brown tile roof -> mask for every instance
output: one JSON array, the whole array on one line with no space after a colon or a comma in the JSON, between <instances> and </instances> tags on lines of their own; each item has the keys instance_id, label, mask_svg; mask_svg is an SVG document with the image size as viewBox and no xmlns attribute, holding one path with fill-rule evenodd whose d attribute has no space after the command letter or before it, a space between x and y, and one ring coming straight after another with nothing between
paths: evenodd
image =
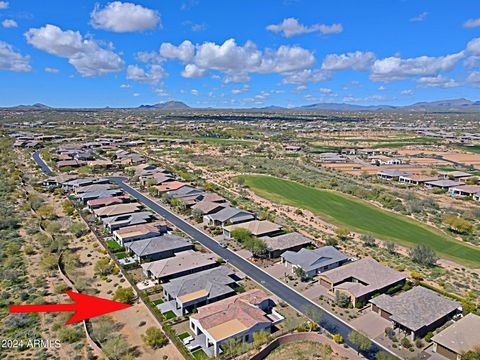
<instances>
[{"instance_id":1,"label":"brown tile roof","mask_svg":"<svg viewBox=\"0 0 480 360\"><path fill-rule=\"evenodd\" d=\"M127 197L129 196L109 196L111 197L106 197L102 198L94 199L87 201L87 205L92 206L106 206L114 204L118 204L122 203L129 198Z\"/></svg>"},{"instance_id":2,"label":"brown tile roof","mask_svg":"<svg viewBox=\"0 0 480 360\"><path fill-rule=\"evenodd\" d=\"M480 345L480 316L470 313L433 337L432 341L445 347L459 354L473 350L475 347Z\"/></svg>"},{"instance_id":3,"label":"brown tile roof","mask_svg":"<svg viewBox=\"0 0 480 360\"><path fill-rule=\"evenodd\" d=\"M117 204L108 206L93 210L93 211L97 216L104 217L108 217L113 216L130 213L139 211L141 209L141 205L139 203L135 202L136 203Z\"/></svg>"},{"instance_id":4,"label":"brown tile roof","mask_svg":"<svg viewBox=\"0 0 480 360\"><path fill-rule=\"evenodd\" d=\"M192 209L196 209L200 210L203 214L207 214L216 209L221 209L225 207L226 206L215 202L214 202L203 200L199 202L192 206Z\"/></svg>"},{"instance_id":5,"label":"brown tile roof","mask_svg":"<svg viewBox=\"0 0 480 360\"><path fill-rule=\"evenodd\" d=\"M188 183L177 181L173 181L164 184L155 186L158 192L165 192L174 190L178 190L184 186L190 185Z\"/></svg>"},{"instance_id":6,"label":"brown tile roof","mask_svg":"<svg viewBox=\"0 0 480 360\"><path fill-rule=\"evenodd\" d=\"M260 236L264 234L270 233L281 230L282 228L281 226L271 222L267 220L259 221L261 220L254 220L248 222L237 224L232 225L224 227L227 231L232 231L240 228L249 230L253 235Z\"/></svg>"},{"instance_id":7,"label":"brown tile roof","mask_svg":"<svg viewBox=\"0 0 480 360\"><path fill-rule=\"evenodd\" d=\"M160 233L159 229L155 226L157 226L164 223L152 223L150 224L143 224L124 227L117 230L114 232L118 235L123 235L132 233L136 233L145 234L151 232L156 232Z\"/></svg>"},{"instance_id":8,"label":"brown tile roof","mask_svg":"<svg viewBox=\"0 0 480 360\"><path fill-rule=\"evenodd\" d=\"M254 289L249 291L217 302L198 308L198 313L191 315L191 318L199 321L202 327L212 335L216 340L220 340L252 327L259 323L272 322L266 317L266 313L256 306L265 300L270 298L266 293L259 289ZM229 324L232 326L225 326L222 324ZM233 332L228 329L233 328Z\"/></svg>"}]
</instances>

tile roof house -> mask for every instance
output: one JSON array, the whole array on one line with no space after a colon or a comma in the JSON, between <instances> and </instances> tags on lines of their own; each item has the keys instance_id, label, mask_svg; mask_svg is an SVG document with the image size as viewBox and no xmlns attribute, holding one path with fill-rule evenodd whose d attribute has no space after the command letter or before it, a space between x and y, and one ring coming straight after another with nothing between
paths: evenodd
<instances>
[{"instance_id":1,"label":"tile roof house","mask_svg":"<svg viewBox=\"0 0 480 360\"><path fill-rule=\"evenodd\" d=\"M287 250L291 251L296 252L309 245L312 244L312 240L308 238L297 232L293 232L285 234L276 236L273 237L267 236L261 238L265 243L267 247L268 258L277 258Z\"/></svg>"},{"instance_id":2,"label":"tile roof house","mask_svg":"<svg viewBox=\"0 0 480 360\"><path fill-rule=\"evenodd\" d=\"M81 193L74 196L84 203L90 200L98 199L108 197L117 196L122 194L123 193L121 189L109 189L111 190L94 191Z\"/></svg>"},{"instance_id":3,"label":"tile roof house","mask_svg":"<svg viewBox=\"0 0 480 360\"><path fill-rule=\"evenodd\" d=\"M442 325L460 311L462 304L442 296L431 290L421 286L417 286L412 289L395 296L391 296L383 294L370 300L372 306L372 310L392 322L394 328L415 340L416 338L425 336L430 331L432 331Z\"/></svg>"},{"instance_id":4,"label":"tile roof house","mask_svg":"<svg viewBox=\"0 0 480 360\"><path fill-rule=\"evenodd\" d=\"M235 224L243 222L250 221L255 219L255 214L252 213L245 210L240 209L231 207L225 207L225 208L215 213L206 215L204 217L204 221L207 225L212 226L224 226L228 222L232 224Z\"/></svg>"},{"instance_id":5,"label":"tile roof house","mask_svg":"<svg viewBox=\"0 0 480 360\"><path fill-rule=\"evenodd\" d=\"M219 264L216 261L217 257L215 255L198 252L191 250L176 253L176 255L172 257L148 263L142 264L143 271L147 277L150 277L156 280L160 283L170 279L186 275L204 270L215 267Z\"/></svg>"},{"instance_id":6,"label":"tile roof house","mask_svg":"<svg viewBox=\"0 0 480 360\"><path fill-rule=\"evenodd\" d=\"M165 234L160 236L137 240L128 242L124 247L132 254L136 261L141 262L147 262L159 260L174 256L176 253L192 249L193 245L189 240L177 235L171 234Z\"/></svg>"},{"instance_id":7,"label":"tile roof house","mask_svg":"<svg viewBox=\"0 0 480 360\"><path fill-rule=\"evenodd\" d=\"M320 275L319 281L321 285L326 287L333 293L340 292L349 295L354 306L358 305L359 302L363 303L369 300L373 294L385 292L389 288L399 284L404 284L406 280L406 276L399 272L386 266L380 264L372 258L368 257L347 264L338 268L326 271Z\"/></svg>"},{"instance_id":8,"label":"tile roof house","mask_svg":"<svg viewBox=\"0 0 480 360\"><path fill-rule=\"evenodd\" d=\"M480 192L480 185L461 185L463 186L453 187L449 188L448 193L453 196L470 197L479 192Z\"/></svg>"},{"instance_id":9,"label":"tile roof house","mask_svg":"<svg viewBox=\"0 0 480 360\"><path fill-rule=\"evenodd\" d=\"M411 175L408 173L396 170L384 170L377 173L377 177L386 180L393 180L398 179L401 177L405 177Z\"/></svg>"},{"instance_id":10,"label":"tile roof house","mask_svg":"<svg viewBox=\"0 0 480 360\"><path fill-rule=\"evenodd\" d=\"M167 233L167 227L166 223L162 222L154 222L156 223L143 224L124 227L117 230L113 231L113 236L115 240L122 246L131 241L149 238L159 236L163 233Z\"/></svg>"},{"instance_id":11,"label":"tile roof house","mask_svg":"<svg viewBox=\"0 0 480 360\"><path fill-rule=\"evenodd\" d=\"M117 204L103 207L92 210L96 217L101 218L110 217L125 214L138 212L142 209L142 205L137 202L130 202L132 203Z\"/></svg>"},{"instance_id":12,"label":"tile roof house","mask_svg":"<svg viewBox=\"0 0 480 360\"><path fill-rule=\"evenodd\" d=\"M109 231L113 231L121 228L134 225L145 224L151 222L155 218L153 213L148 211L143 211L145 212L140 212L125 214L105 218L101 219L104 225Z\"/></svg>"},{"instance_id":13,"label":"tile roof house","mask_svg":"<svg viewBox=\"0 0 480 360\"><path fill-rule=\"evenodd\" d=\"M158 194L162 194L173 190L177 190L185 186L189 186L189 184L184 182L178 181L170 181L172 182L167 182L160 185L158 185L154 186Z\"/></svg>"},{"instance_id":14,"label":"tile roof house","mask_svg":"<svg viewBox=\"0 0 480 360\"><path fill-rule=\"evenodd\" d=\"M215 213L221 210L226 207L226 204L219 203L210 201L204 199L204 200L198 202L192 206L192 210L196 210L201 211L202 215L206 215Z\"/></svg>"},{"instance_id":15,"label":"tile roof house","mask_svg":"<svg viewBox=\"0 0 480 360\"><path fill-rule=\"evenodd\" d=\"M344 264L350 260L349 256L344 254L332 246L327 246L312 250L302 248L299 252L287 251L281 255L282 261L287 267L290 265L292 272L298 267L303 269L305 273L305 276L310 278L315 276L328 270L336 268Z\"/></svg>"},{"instance_id":16,"label":"tile roof house","mask_svg":"<svg viewBox=\"0 0 480 360\"><path fill-rule=\"evenodd\" d=\"M270 333L272 326L282 319L280 315L272 310L275 304L271 298L266 293L259 289L256 289L198 308L198 313L191 315L189 319L190 323L190 327L196 336L204 336L205 340L203 348L210 352L214 356L218 356L221 352L221 345L231 339L241 339L241 342L253 342L253 332L265 331L264 332Z\"/></svg>"},{"instance_id":17,"label":"tile roof house","mask_svg":"<svg viewBox=\"0 0 480 360\"><path fill-rule=\"evenodd\" d=\"M114 185L110 184L90 184L92 185L81 186L74 189L75 194L79 195L78 194L90 192L97 192L109 190L114 188Z\"/></svg>"},{"instance_id":18,"label":"tile roof house","mask_svg":"<svg viewBox=\"0 0 480 360\"><path fill-rule=\"evenodd\" d=\"M447 359L454 360L461 360L463 354L469 351L472 351L480 345L480 316L470 313L434 336L432 339L433 345L433 352L442 356Z\"/></svg>"},{"instance_id":19,"label":"tile roof house","mask_svg":"<svg viewBox=\"0 0 480 360\"><path fill-rule=\"evenodd\" d=\"M112 196L102 197L94 199L88 200L86 203L89 208L91 210L106 206L125 203L129 201L129 197L127 196L122 195L120 196Z\"/></svg>"},{"instance_id":20,"label":"tile roof house","mask_svg":"<svg viewBox=\"0 0 480 360\"><path fill-rule=\"evenodd\" d=\"M464 185L464 183L451 180L437 180L435 181L429 181L425 182L425 186L428 188L439 188L446 189L457 186Z\"/></svg>"},{"instance_id":21,"label":"tile roof house","mask_svg":"<svg viewBox=\"0 0 480 360\"><path fill-rule=\"evenodd\" d=\"M190 312L197 307L212 303L235 294L236 279L233 272L226 267L221 266L216 268L210 269L178 278L174 279L163 285L163 290L166 301L173 301L176 308L183 314Z\"/></svg>"},{"instance_id":22,"label":"tile roof house","mask_svg":"<svg viewBox=\"0 0 480 360\"><path fill-rule=\"evenodd\" d=\"M251 220L253 221L244 222L237 224L230 225L223 228L223 235L225 239L232 239L231 233L236 229L244 229L250 231L251 234L258 237L265 236L271 236L278 233L282 230L282 226L276 224L267 220L259 221L261 220Z\"/></svg>"},{"instance_id":23,"label":"tile roof house","mask_svg":"<svg viewBox=\"0 0 480 360\"><path fill-rule=\"evenodd\" d=\"M409 175L407 176L400 176L399 178L399 182L407 184L418 185L423 184L426 182L438 180L436 177L427 175Z\"/></svg>"}]
</instances>

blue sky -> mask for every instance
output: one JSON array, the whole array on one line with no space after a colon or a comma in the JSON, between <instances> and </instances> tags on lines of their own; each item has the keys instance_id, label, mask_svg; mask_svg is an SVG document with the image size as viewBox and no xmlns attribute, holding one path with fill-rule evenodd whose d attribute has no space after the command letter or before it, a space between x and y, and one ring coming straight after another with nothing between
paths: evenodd
<instances>
[{"instance_id":1,"label":"blue sky","mask_svg":"<svg viewBox=\"0 0 480 360\"><path fill-rule=\"evenodd\" d=\"M419 101L463 97L479 101L480 73L480 2L468 0L362 0L310 1L306 0L218 1L199 0L114 2L85 0L62 2L50 0L36 1L0 1L0 107L39 102L60 107L134 106L176 99L197 107L259 107L271 105L294 106L319 102L345 102L363 104L407 104Z\"/></svg>"}]
</instances>

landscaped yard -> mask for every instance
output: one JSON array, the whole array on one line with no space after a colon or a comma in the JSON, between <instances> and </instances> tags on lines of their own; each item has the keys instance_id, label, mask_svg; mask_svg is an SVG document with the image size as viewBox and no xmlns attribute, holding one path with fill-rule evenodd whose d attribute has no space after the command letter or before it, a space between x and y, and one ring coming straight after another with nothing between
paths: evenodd
<instances>
[{"instance_id":1,"label":"landscaped yard","mask_svg":"<svg viewBox=\"0 0 480 360\"><path fill-rule=\"evenodd\" d=\"M209 359L209 358L202 349L201 349L194 351L192 354L195 358L201 360L205 360Z\"/></svg>"},{"instance_id":2,"label":"landscaped yard","mask_svg":"<svg viewBox=\"0 0 480 360\"><path fill-rule=\"evenodd\" d=\"M164 316L166 320L169 320L175 318L176 316L174 312L170 310L170 311L167 312L162 315Z\"/></svg>"},{"instance_id":3,"label":"landscaped yard","mask_svg":"<svg viewBox=\"0 0 480 360\"><path fill-rule=\"evenodd\" d=\"M119 252L114 255L119 259L119 260L128 257L128 253L126 252Z\"/></svg>"},{"instance_id":4,"label":"landscaped yard","mask_svg":"<svg viewBox=\"0 0 480 360\"><path fill-rule=\"evenodd\" d=\"M190 336L191 335L187 332L185 332L183 333L178 335L178 337L182 340Z\"/></svg>"},{"instance_id":5,"label":"landscaped yard","mask_svg":"<svg viewBox=\"0 0 480 360\"><path fill-rule=\"evenodd\" d=\"M121 245L119 245L116 241L112 240L107 240L106 243L109 248L110 249L115 252L117 251L121 251L123 249Z\"/></svg>"},{"instance_id":6,"label":"landscaped yard","mask_svg":"<svg viewBox=\"0 0 480 360\"><path fill-rule=\"evenodd\" d=\"M369 233L380 239L391 240L406 246L413 246L417 244L424 244L429 246L442 256L463 264L480 267L480 249L462 243L448 236L433 228L403 216L394 214L375 207L364 201L342 194L331 191L317 189L305 186L299 183L268 176L254 175L243 176L246 184L257 194L271 201L310 210L332 223L345 226L358 232Z\"/></svg>"},{"instance_id":7,"label":"landscaped yard","mask_svg":"<svg viewBox=\"0 0 480 360\"><path fill-rule=\"evenodd\" d=\"M163 299L160 299L152 301L152 303L154 306L164 303L164 300Z\"/></svg>"}]
</instances>

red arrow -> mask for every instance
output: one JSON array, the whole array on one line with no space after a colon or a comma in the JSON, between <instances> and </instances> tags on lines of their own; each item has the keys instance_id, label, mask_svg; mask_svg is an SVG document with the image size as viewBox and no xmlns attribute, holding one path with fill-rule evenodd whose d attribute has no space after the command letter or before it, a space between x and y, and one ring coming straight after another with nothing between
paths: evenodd
<instances>
[{"instance_id":1,"label":"red arrow","mask_svg":"<svg viewBox=\"0 0 480 360\"><path fill-rule=\"evenodd\" d=\"M75 303L63 304L53 304L31 305L12 305L9 309L10 313L52 312L71 312L75 311L75 313L65 324L70 324L116 311L131 307L132 305L92 296L82 294L70 291L66 291L67 294Z\"/></svg>"}]
</instances>

